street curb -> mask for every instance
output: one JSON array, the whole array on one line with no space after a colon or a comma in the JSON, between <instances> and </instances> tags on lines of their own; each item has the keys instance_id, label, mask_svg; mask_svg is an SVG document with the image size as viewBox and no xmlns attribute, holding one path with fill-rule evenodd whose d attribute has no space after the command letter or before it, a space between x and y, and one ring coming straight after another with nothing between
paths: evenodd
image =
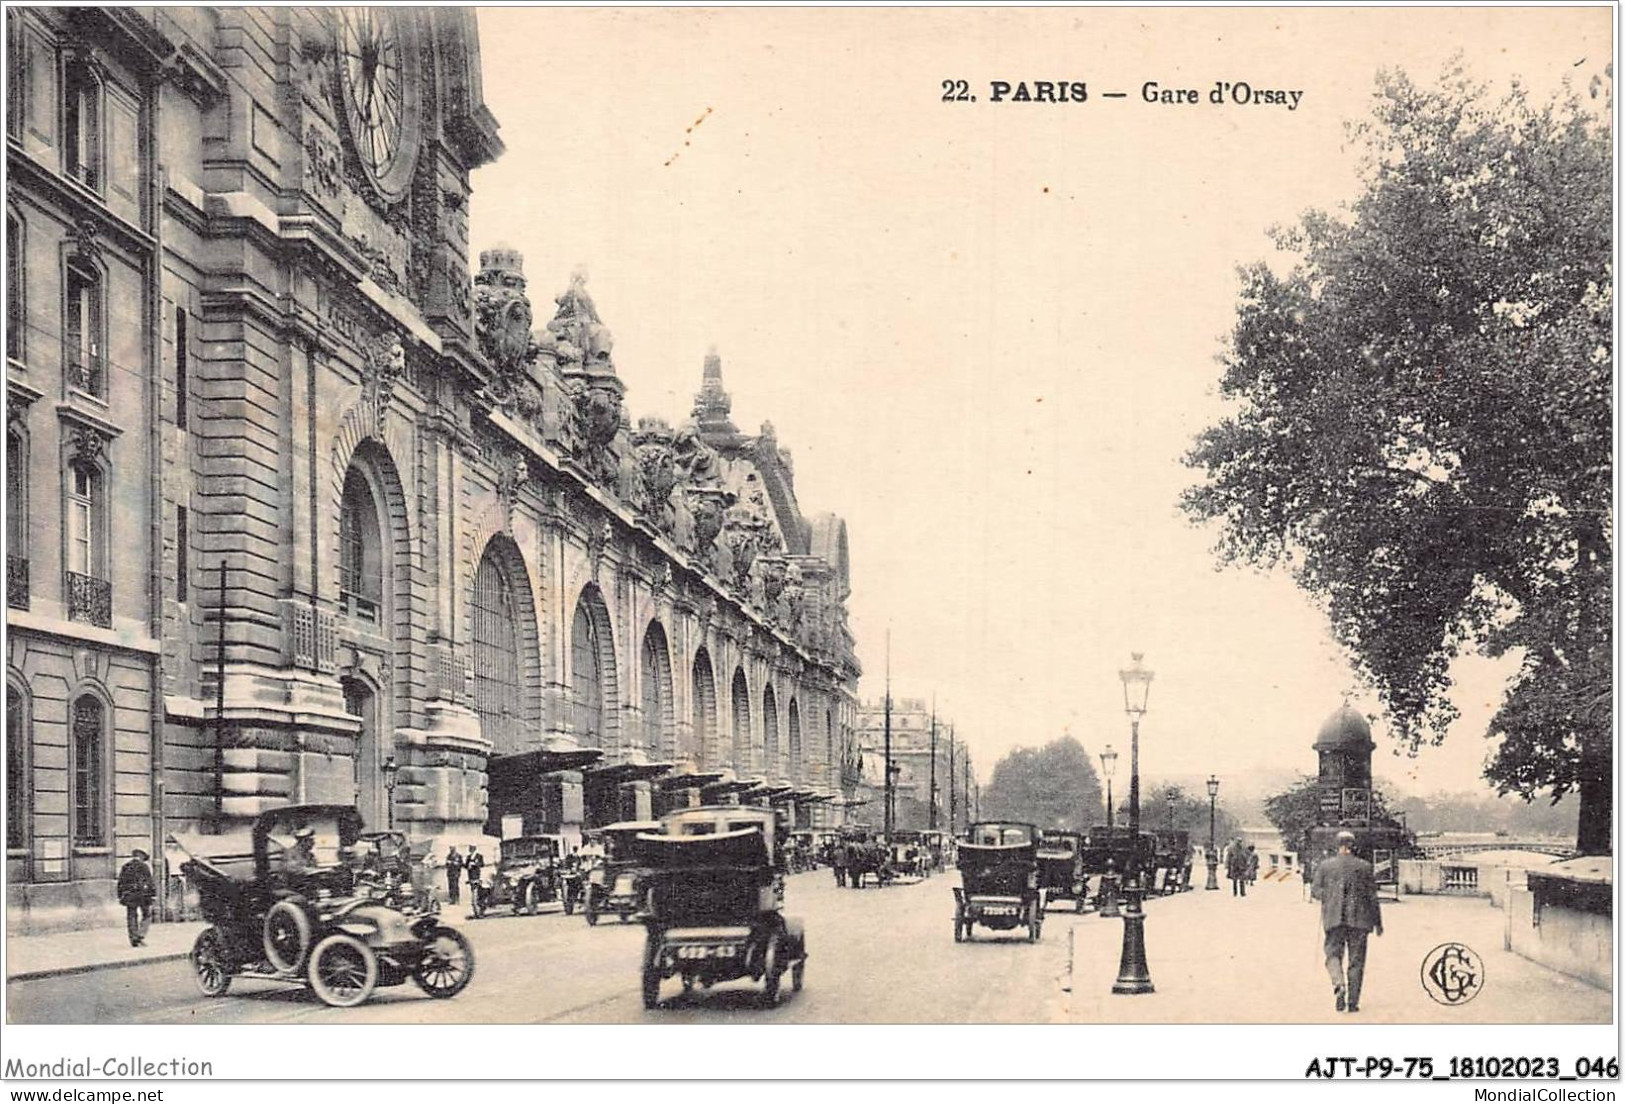
<instances>
[{"instance_id":1,"label":"street curb","mask_svg":"<svg viewBox=\"0 0 1625 1104\"><path fill-rule=\"evenodd\" d=\"M133 960L96 963L31 971L15 974L9 974L6 979L8 984L13 983L79 975L98 971L137 967L154 963L161 963L185 960L189 955L189 950Z\"/></svg>"}]
</instances>

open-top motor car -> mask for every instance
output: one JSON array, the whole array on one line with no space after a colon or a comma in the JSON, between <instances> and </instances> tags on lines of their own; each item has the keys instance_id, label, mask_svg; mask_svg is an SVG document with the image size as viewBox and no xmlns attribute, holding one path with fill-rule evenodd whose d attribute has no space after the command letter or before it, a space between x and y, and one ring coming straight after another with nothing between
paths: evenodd
<instances>
[{"instance_id":1,"label":"open-top motor car","mask_svg":"<svg viewBox=\"0 0 1625 1104\"><path fill-rule=\"evenodd\" d=\"M380 885L355 877L355 849L361 835L361 815L351 806L298 804L261 813L248 830L206 836L192 833L169 838L187 856L180 871L197 890L202 913L209 924L198 936L188 957L196 982L205 996L223 996L236 976L305 984L328 1005L348 1007L363 1003L379 985L392 986L412 980L429 996L444 999L459 994L473 976L474 955L466 939L433 913L389 904Z\"/></svg>"}]
</instances>

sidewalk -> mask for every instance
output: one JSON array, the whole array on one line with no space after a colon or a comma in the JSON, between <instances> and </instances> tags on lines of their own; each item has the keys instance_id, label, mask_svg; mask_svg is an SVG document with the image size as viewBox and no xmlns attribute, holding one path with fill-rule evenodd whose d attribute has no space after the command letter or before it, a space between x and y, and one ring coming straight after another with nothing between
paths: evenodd
<instances>
[{"instance_id":1,"label":"sidewalk","mask_svg":"<svg viewBox=\"0 0 1625 1104\"><path fill-rule=\"evenodd\" d=\"M184 959L198 935L207 925L201 921L153 924L143 947L131 947L124 927L113 927L26 936L8 936L5 942L5 971L8 981L19 981L62 976L154 962Z\"/></svg>"}]
</instances>

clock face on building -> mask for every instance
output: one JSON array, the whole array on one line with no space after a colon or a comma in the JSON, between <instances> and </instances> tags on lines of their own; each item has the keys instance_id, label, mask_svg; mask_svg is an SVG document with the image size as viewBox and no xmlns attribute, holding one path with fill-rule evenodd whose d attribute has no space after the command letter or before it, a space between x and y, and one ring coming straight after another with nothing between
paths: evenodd
<instances>
[{"instance_id":1,"label":"clock face on building","mask_svg":"<svg viewBox=\"0 0 1625 1104\"><path fill-rule=\"evenodd\" d=\"M416 152L418 100L414 58L408 57L409 43L400 14L385 8L346 8L338 12L337 67L344 116L355 156L364 174L384 199L393 201L403 196L411 175Z\"/></svg>"}]
</instances>

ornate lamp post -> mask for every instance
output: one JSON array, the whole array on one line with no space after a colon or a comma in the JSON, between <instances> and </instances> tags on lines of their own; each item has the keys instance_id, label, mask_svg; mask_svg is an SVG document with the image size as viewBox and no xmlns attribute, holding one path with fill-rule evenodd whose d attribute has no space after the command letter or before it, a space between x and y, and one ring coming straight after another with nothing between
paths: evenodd
<instances>
[{"instance_id":1,"label":"ornate lamp post","mask_svg":"<svg viewBox=\"0 0 1625 1104\"><path fill-rule=\"evenodd\" d=\"M394 812L393 797L397 782L398 765L394 756L390 755L386 759L381 768L384 787L386 791L387 827L392 830L394 823Z\"/></svg>"},{"instance_id":2,"label":"ornate lamp post","mask_svg":"<svg viewBox=\"0 0 1625 1104\"><path fill-rule=\"evenodd\" d=\"M1116 918L1120 916L1117 899L1117 886L1118 876L1109 858L1108 866L1101 879L1101 901L1098 914L1105 918ZM1114 821L1112 790L1112 780L1118 755L1109 743L1100 755L1102 770L1107 782L1107 800L1106 804L1108 837L1108 851L1113 833Z\"/></svg>"},{"instance_id":3,"label":"ornate lamp post","mask_svg":"<svg viewBox=\"0 0 1625 1104\"><path fill-rule=\"evenodd\" d=\"M1130 881L1126 891L1126 906L1123 913L1124 929L1119 974L1112 991L1119 994L1138 994L1154 992L1146 957L1143 904L1144 890L1140 856L1139 759L1139 723L1146 711L1152 672L1143 665L1143 653L1133 653L1130 667L1119 672L1124 689L1125 710L1131 720L1130 789Z\"/></svg>"},{"instance_id":4,"label":"ornate lamp post","mask_svg":"<svg viewBox=\"0 0 1625 1104\"><path fill-rule=\"evenodd\" d=\"M1216 797L1220 783L1215 774L1207 780L1207 791L1210 797L1210 829L1206 855L1207 873L1206 890L1216 890L1220 888L1217 879L1218 858L1216 851L1215 826L1216 808Z\"/></svg>"}]
</instances>

